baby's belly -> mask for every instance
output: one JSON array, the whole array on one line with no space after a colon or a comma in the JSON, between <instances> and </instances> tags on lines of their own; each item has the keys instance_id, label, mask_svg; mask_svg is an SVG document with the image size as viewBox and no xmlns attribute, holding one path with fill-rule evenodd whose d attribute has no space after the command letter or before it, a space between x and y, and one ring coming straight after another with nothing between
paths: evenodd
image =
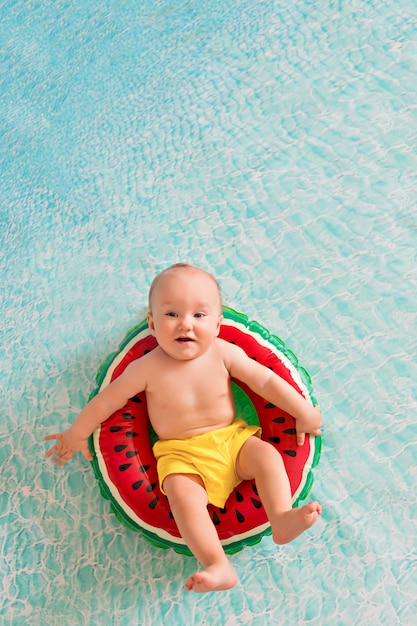
<instances>
[{"instance_id":1,"label":"baby's belly","mask_svg":"<svg viewBox=\"0 0 417 626\"><path fill-rule=\"evenodd\" d=\"M225 427L231 424L235 418L234 407L225 411L223 406L223 410L210 415L204 414L187 413L180 415L175 413L154 415L150 412L149 414L152 425L156 433L160 439L184 439L216 429Z\"/></svg>"}]
</instances>

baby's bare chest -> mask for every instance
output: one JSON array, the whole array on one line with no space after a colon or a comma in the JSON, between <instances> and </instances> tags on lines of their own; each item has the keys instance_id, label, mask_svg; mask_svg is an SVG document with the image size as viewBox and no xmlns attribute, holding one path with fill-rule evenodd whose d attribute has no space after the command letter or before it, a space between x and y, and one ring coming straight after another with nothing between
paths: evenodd
<instances>
[{"instance_id":1,"label":"baby's bare chest","mask_svg":"<svg viewBox=\"0 0 417 626\"><path fill-rule=\"evenodd\" d=\"M174 407L179 409L196 408L202 409L210 407L230 397L230 379L229 374L223 364L215 366L208 360L202 359L198 362L182 362L173 367L165 367L160 365L147 389L148 402L161 407Z\"/></svg>"}]
</instances>

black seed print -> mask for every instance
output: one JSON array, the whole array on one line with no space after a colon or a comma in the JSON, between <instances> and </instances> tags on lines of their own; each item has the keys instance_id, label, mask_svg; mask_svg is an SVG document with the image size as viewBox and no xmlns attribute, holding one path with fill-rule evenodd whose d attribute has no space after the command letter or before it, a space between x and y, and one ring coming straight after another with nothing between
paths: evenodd
<instances>
[{"instance_id":1,"label":"black seed print","mask_svg":"<svg viewBox=\"0 0 417 626\"><path fill-rule=\"evenodd\" d=\"M256 357L252 356L250 358L255 361L257 361Z\"/></svg>"},{"instance_id":2,"label":"black seed print","mask_svg":"<svg viewBox=\"0 0 417 626\"><path fill-rule=\"evenodd\" d=\"M258 491L255 483L252 483L252 489L256 496L258 496Z\"/></svg>"},{"instance_id":3,"label":"black seed print","mask_svg":"<svg viewBox=\"0 0 417 626\"><path fill-rule=\"evenodd\" d=\"M289 456L294 458L295 456L296 458L297 452L294 450L284 450L283 452Z\"/></svg>"},{"instance_id":4,"label":"black seed print","mask_svg":"<svg viewBox=\"0 0 417 626\"><path fill-rule=\"evenodd\" d=\"M127 448L127 445L123 444L119 445L116 445L114 448L115 453L116 452L120 452Z\"/></svg>"},{"instance_id":5,"label":"black seed print","mask_svg":"<svg viewBox=\"0 0 417 626\"><path fill-rule=\"evenodd\" d=\"M118 426L111 426L109 430L110 430L111 433L114 433L119 432L123 430L123 428Z\"/></svg>"},{"instance_id":6,"label":"black seed print","mask_svg":"<svg viewBox=\"0 0 417 626\"><path fill-rule=\"evenodd\" d=\"M225 506L224 508L219 509L220 513L224 515L225 514L227 514L227 510Z\"/></svg>"},{"instance_id":7,"label":"black seed print","mask_svg":"<svg viewBox=\"0 0 417 626\"><path fill-rule=\"evenodd\" d=\"M130 401L136 403L142 403L142 400L137 396L133 396L135 397L130 398Z\"/></svg>"},{"instance_id":8,"label":"black seed print","mask_svg":"<svg viewBox=\"0 0 417 626\"><path fill-rule=\"evenodd\" d=\"M168 517L173 520L174 520L174 517L171 510L170 509Z\"/></svg>"},{"instance_id":9,"label":"black seed print","mask_svg":"<svg viewBox=\"0 0 417 626\"><path fill-rule=\"evenodd\" d=\"M220 524L220 519L215 511L213 511L212 518L213 524L216 526Z\"/></svg>"},{"instance_id":10,"label":"black seed print","mask_svg":"<svg viewBox=\"0 0 417 626\"><path fill-rule=\"evenodd\" d=\"M270 440L269 441L275 444L279 444L281 440L280 437L272 437L268 439Z\"/></svg>"},{"instance_id":11,"label":"black seed print","mask_svg":"<svg viewBox=\"0 0 417 626\"><path fill-rule=\"evenodd\" d=\"M150 467L150 465L143 465L139 467L139 471L143 473L148 471L148 470Z\"/></svg>"},{"instance_id":12,"label":"black seed print","mask_svg":"<svg viewBox=\"0 0 417 626\"><path fill-rule=\"evenodd\" d=\"M127 431L126 433L126 437L131 438L139 436L137 435L139 434L133 431Z\"/></svg>"},{"instance_id":13,"label":"black seed print","mask_svg":"<svg viewBox=\"0 0 417 626\"><path fill-rule=\"evenodd\" d=\"M156 497L149 503L149 507L152 511L156 507L158 502L158 498Z\"/></svg>"},{"instance_id":14,"label":"black seed print","mask_svg":"<svg viewBox=\"0 0 417 626\"><path fill-rule=\"evenodd\" d=\"M244 516L243 515L240 511L236 509L236 512L235 510L237 520L239 523L243 523L245 520Z\"/></svg>"},{"instance_id":15,"label":"black seed print","mask_svg":"<svg viewBox=\"0 0 417 626\"><path fill-rule=\"evenodd\" d=\"M241 503L242 501L243 503L244 497L237 489L236 492L236 497L237 501Z\"/></svg>"},{"instance_id":16,"label":"black seed print","mask_svg":"<svg viewBox=\"0 0 417 626\"><path fill-rule=\"evenodd\" d=\"M151 352L151 350L147 349L145 349L143 354L145 355Z\"/></svg>"},{"instance_id":17,"label":"black seed print","mask_svg":"<svg viewBox=\"0 0 417 626\"><path fill-rule=\"evenodd\" d=\"M262 508L262 503L258 500L254 498L251 498L251 501L255 508L258 509Z\"/></svg>"},{"instance_id":18,"label":"black seed print","mask_svg":"<svg viewBox=\"0 0 417 626\"><path fill-rule=\"evenodd\" d=\"M132 464L123 464L119 466L119 470L122 472L126 471L126 470L130 468Z\"/></svg>"},{"instance_id":19,"label":"black seed print","mask_svg":"<svg viewBox=\"0 0 417 626\"><path fill-rule=\"evenodd\" d=\"M277 406L269 402L266 404L265 404L264 408L267 409L275 409L276 407Z\"/></svg>"},{"instance_id":20,"label":"black seed print","mask_svg":"<svg viewBox=\"0 0 417 626\"><path fill-rule=\"evenodd\" d=\"M138 451L134 450L132 451L130 451L126 452L126 457L128 458L132 458L138 455Z\"/></svg>"},{"instance_id":21,"label":"black seed print","mask_svg":"<svg viewBox=\"0 0 417 626\"><path fill-rule=\"evenodd\" d=\"M285 423L286 420L285 417L281 416L281 417L274 418L273 417L272 422L280 424Z\"/></svg>"},{"instance_id":22,"label":"black seed print","mask_svg":"<svg viewBox=\"0 0 417 626\"><path fill-rule=\"evenodd\" d=\"M287 429L283 431L286 434L291 435L295 435L296 433L296 429L294 428L289 428L291 429Z\"/></svg>"},{"instance_id":23,"label":"black seed print","mask_svg":"<svg viewBox=\"0 0 417 626\"><path fill-rule=\"evenodd\" d=\"M133 420L136 418L131 414L126 412L122 414L122 418L126 420Z\"/></svg>"},{"instance_id":24,"label":"black seed print","mask_svg":"<svg viewBox=\"0 0 417 626\"><path fill-rule=\"evenodd\" d=\"M144 482L143 480L139 480L132 484L132 488L135 490L139 489L143 483Z\"/></svg>"},{"instance_id":25,"label":"black seed print","mask_svg":"<svg viewBox=\"0 0 417 626\"><path fill-rule=\"evenodd\" d=\"M146 488L146 491L150 492L154 491L154 490L156 487L158 483L151 483L153 484L149 484Z\"/></svg>"}]
</instances>

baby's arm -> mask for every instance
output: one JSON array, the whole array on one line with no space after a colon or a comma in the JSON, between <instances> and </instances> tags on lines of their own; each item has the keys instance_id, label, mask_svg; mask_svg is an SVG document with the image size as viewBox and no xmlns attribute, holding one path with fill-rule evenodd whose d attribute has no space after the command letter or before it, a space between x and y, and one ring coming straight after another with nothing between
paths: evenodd
<instances>
[{"instance_id":1,"label":"baby's arm","mask_svg":"<svg viewBox=\"0 0 417 626\"><path fill-rule=\"evenodd\" d=\"M294 417L296 422L297 438L298 445L303 445L306 432L317 436L321 434L322 419L319 406L313 406L285 380L266 367L249 358L241 348L230 343L224 342L225 356L225 362L231 376L245 383L256 393Z\"/></svg>"},{"instance_id":2,"label":"baby's arm","mask_svg":"<svg viewBox=\"0 0 417 626\"><path fill-rule=\"evenodd\" d=\"M93 458L88 447L88 438L97 427L117 410L123 407L129 399L146 388L146 368L143 364L145 356L129 365L124 372L91 400L82 410L71 426L61 433L46 436L44 440L58 440L56 444L46 453L46 457L54 456L53 461L61 466L71 459L74 453L80 451L89 461Z\"/></svg>"}]
</instances>

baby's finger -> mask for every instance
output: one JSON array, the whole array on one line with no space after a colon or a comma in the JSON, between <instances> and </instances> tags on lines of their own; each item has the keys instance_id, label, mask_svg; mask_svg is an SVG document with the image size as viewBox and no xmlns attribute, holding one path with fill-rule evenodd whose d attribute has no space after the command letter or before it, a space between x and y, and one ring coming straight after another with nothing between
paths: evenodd
<instances>
[{"instance_id":1,"label":"baby's finger","mask_svg":"<svg viewBox=\"0 0 417 626\"><path fill-rule=\"evenodd\" d=\"M94 458L90 451L88 449L86 452L82 451L82 453L84 456L88 461L92 461Z\"/></svg>"},{"instance_id":2,"label":"baby's finger","mask_svg":"<svg viewBox=\"0 0 417 626\"><path fill-rule=\"evenodd\" d=\"M296 440L297 438L297 444L298 446L302 446L304 444L305 440L305 433L297 433Z\"/></svg>"},{"instance_id":3,"label":"baby's finger","mask_svg":"<svg viewBox=\"0 0 417 626\"><path fill-rule=\"evenodd\" d=\"M45 453L45 457L48 458L57 452L60 448L61 443L60 445L59 443L55 445L49 450Z\"/></svg>"},{"instance_id":4,"label":"baby's finger","mask_svg":"<svg viewBox=\"0 0 417 626\"><path fill-rule=\"evenodd\" d=\"M53 459L53 462L57 464L59 468L63 466L62 465L68 461L69 461L72 455L67 451L59 450Z\"/></svg>"},{"instance_id":5,"label":"baby's finger","mask_svg":"<svg viewBox=\"0 0 417 626\"><path fill-rule=\"evenodd\" d=\"M62 467L63 465L69 461L72 455L67 454L62 458L58 464L58 467Z\"/></svg>"}]
</instances>

